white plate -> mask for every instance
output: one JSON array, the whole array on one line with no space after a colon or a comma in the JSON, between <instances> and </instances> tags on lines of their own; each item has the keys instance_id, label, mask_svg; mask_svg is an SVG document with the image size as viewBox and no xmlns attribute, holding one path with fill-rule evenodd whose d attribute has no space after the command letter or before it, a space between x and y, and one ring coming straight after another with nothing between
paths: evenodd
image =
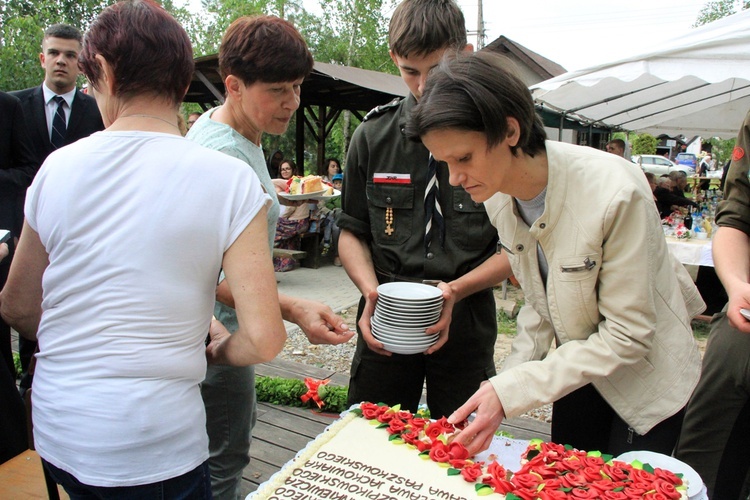
<instances>
[{"instance_id":1,"label":"white plate","mask_svg":"<svg viewBox=\"0 0 750 500\"><path fill-rule=\"evenodd\" d=\"M703 488L703 481L697 472L687 464L672 457L662 454L649 451L633 451L622 454L614 459L628 463L638 460L644 464L648 464L652 467L666 469L674 473L681 473L688 484L687 494L690 499L700 494Z\"/></svg>"},{"instance_id":2,"label":"white plate","mask_svg":"<svg viewBox=\"0 0 750 500\"><path fill-rule=\"evenodd\" d=\"M315 197L325 192L325 190L320 190L313 192L293 195L285 192L281 192L277 193L278 196L284 198L288 200L296 200L315 199L319 199Z\"/></svg>"},{"instance_id":3,"label":"white plate","mask_svg":"<svg viewBox=\"0 0 750 500\"><path fill-rule=\"evenodd\" d=\"M396 345L384 342L381 342L386 350L393 353L407 355L424 353L429 347L419 346L421 347L408 347Z\"/></svg>"},{"instance_id":4,"label":"white plate","mask_svg":"<svg viewBox=\"0 0 750 500\"><path fill-rule=\"evenodd\" d=\"M373 334L376 339L382 342L387 342L396 345L407 347L417 347L421 346L428 347L436 343L438 339L437 336L425 336L421 339L407 340L398 337L394 337L381 333L377 333L377 331L373 331Z\"/></svg>"},{"instance_id":5,"label":"white plate","mask_svg":"<svg viewBox=\"0 0 750 500\"><path fill-rule=\"evenodd\" d=\"M390 331L390 333L399 334L403 333L408 334L423 334L428 327L433 325L419 326L403 326L382 321L377 318L373 317L371 320L371 325L382 329Z\"/></svg>"},{"instance_id":6,"label":"white plate","mask_svg":"<svg viewBox=\"0 0 750 500\"><path fill-rule=\"evenodd\" d=\"M319 195L312 198L312 199L319 200L323 200L325 201L333 199L338 197L341 195L341 191L336 189L334 189L334 191L332 195Z\"/></svg>"},{"instance_id":7,"label":"white plate","mask_svg":"<svg viewBox=\"0 0 750 500\"><path fill-rule=\"evenodd\" d=\"M379 298L376 304L376 309L379 309L400 315L408 315L415 316L436 314L441 312L443 306L442 301L432 305L426 306L421 305L415 306L405 307Z\"/></svg>"},{"instance_id":8,"label":"white plate","mask_svg":"<svg viewBox=\"0 0 750 500\"><path fill-rule=\"evenodd\" d=\"M442 291L438 288L434 286L419 283L399 282L380 284L377 288L378 294L399 300L410 301L421 301L437 299L442 297Z\"/></svg>"},{"instance_id":9,"label":"white plate","mask_svg":"<svg viewBox=\"0 0 750 500\"><path fill-rule=\"evenodd\" d=\"M412 327L430 326L434 324L438 321L440 314L438 313L425 316L414 316L396 315L376 309L374 317L383 322L397 326Z\"/></svg>"}]
</instances>

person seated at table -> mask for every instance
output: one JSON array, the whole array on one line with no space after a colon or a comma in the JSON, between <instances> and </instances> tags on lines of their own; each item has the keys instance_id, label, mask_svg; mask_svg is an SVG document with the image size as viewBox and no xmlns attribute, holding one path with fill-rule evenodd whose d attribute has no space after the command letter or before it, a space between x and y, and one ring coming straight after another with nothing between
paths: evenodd
<instances>
[{"instance_id":1,"label":"person seated at table","mask_svg":"<svg viewBox=\"0 0 750 500\"><path fill-rule=\"evenodd\" d=\"M208 363L243 366L271 361L283 347L286 337L270 255L266 217L268 198L254 172L242 161L195 144L180 135L176 116L195 69L188 33L170 14L152 0L124 0L105 8L89 27L78 62L89 81L106 129L51 153L37 174L26 196L25 221L6 285L0 295L0 314L22 335L39 341L32 401L35 446L51 479L63 486L71 498L211 498L206 420L200 388ZM232 335L212 316L217 279L223 267L239 319L239 329Z\"/></svg>"},{"instance_id":2,"label":"person seated at table","mask_svg":"<svg viewBox=\"0 0 750 500\"><path fill-rule=\"evenodd\" d=\"M341 174L342 170L340 162L337 158L332 157L325 160L324 164L320 169L318 173L322 178L324 182L332 183L333 177L337 174Z\"/></svg>"},{"instance_id":3,"label":"person seated at table","mask_svg":"<svg viewBox=\"0 0 750 500\"><path fill-rule=\"evenodd\" d=\"M684 196L684 191L680 191L677 187L677 183L674 179L672 174L685 174L682 172L673 172L668 176L663 176L659 178L657 187L654 189L653 193L656 200L660 215L662 219L668 216L680 207L698 206L698 204ZM678 192L681 194L676 194Z\"/></svg>"},{"instance_id":4,"label":"person seated at table","mask_svg":"<svg viewBox=\"0 0 750 500\"><path fill-rule=\"evenodd\" d=\"M320 223L323 233L323 247L321 253L324 256L333 251L334 258L333 262L335 266L341 266L341 262L339 257L337 248L338 238L340 232L335 220L336 217L341 210L341 197L337 196L328 200L323 200L319 203L318 210L322 216ZM332 184L334 189L340 192L343 181L343 174L337 173L332 176Z\"/></svg>"},{"instance_id":5,"label":"person seated at table","mask_svg":"<svg viewBox=\"0 0 750 500\"><path fill-rule=\"evenodd\" d=\"M274 248L293 250L301 250L301 240L300 235L307 232L310 227L311 217L311 211L316 210L317 202L300 201L295 204L282 207L277 223L274 241ZM299 261L291 257L273 257L274 271L279 272L289 271L299 267ZM290 159L283 159L279 166L279 177L283 180L287 180L296 175L300 175L296 163Z\"/></svg>"},{"instance_id":6,"label":"person seated at table","mask_svg":"<svg viewBox=\"0 0 750 500\"><path fill-rule=\"evenodd\" d=\"M700 358L689 321L705 307L686 270L669 253L644 175L635 165L625 165L615 156L590 148L548 140L527 85L509 69L511 61L497 54L482 51L442 60L429 74L421 99L413 111L406 130L408 138L420 138L436 159L448 163L451 185L464 187L475 203L483 203L503 246L497 267L510 267L521 285L526 301L518 315L516 339L500 373L485 383L447 421L458 424L475 412L477 417L455 439L472 454L487 448L502 420L553 402L551 437L554 442L616 455L631 450L649 450L670 454L680 430L684 407L700 375ZM438 284L442 290L451 290L445 283Z\"/></svg>"}]
</instances>

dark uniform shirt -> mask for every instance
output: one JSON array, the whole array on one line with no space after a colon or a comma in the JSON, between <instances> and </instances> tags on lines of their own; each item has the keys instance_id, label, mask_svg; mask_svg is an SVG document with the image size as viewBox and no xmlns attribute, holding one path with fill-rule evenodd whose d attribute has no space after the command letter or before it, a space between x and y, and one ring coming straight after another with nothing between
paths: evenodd
<instances>
[{"instance_id":1,"label":"dark uniform shirt","mask_svg":"<svg viewBox=\"0 0 750 500\"><path fill-rule=\"evenodd\" d=\"M375 109L355 131L348 153L342 193L342 212L337 219L338 226L368 242L379 282L430 279L450 281L471 271L496 252L497 232L490 222L482 204L473 202L463 188L450 186L447 164L438 164L439 198L445 222L445 243L434 239L429 251L424 250L425 221L424 196L428 179L429 151L420 143L409 140L403 133L407 119L416 102L412 95L405 99ZM428 390L427 401L433 417L448 416L472 395L482 381L496 374L493 358L497 329L494 297L491 289L475 293L454 305L449 340L441 349L431 355L381 356L370 350L360 335L352 365L348 400L352 404L365 400L383 402L415 411L426 378ZM361 316L365 301L361 299L357 320ZM395 174L384 182L375 182L375 177L383 178Z\"/></svg>"},{"instance_id":2,"label":"dark uniform shirt","mask_svg":"<svg viewBox=\"0 0 750 500\"><path fill-rule=\"evenodd\" d=\"M750 236L750 159L748 155L750 151L750 112L749 112L739 132L728 173L726 175L726 182L724 190L724 199L719 205L715 220L720 227L730 227L741 231Z\"/></svg>"},{"instance_id":3,"label":"dark uniform shirt","mask_svg":"<svg viewBox=\"0 0 750 500\"><path fill-rule=\"evenodd\" d=\"M429 251L425 253L424 240L425 227L424 194L426 190L429 153L423 144L409 140L403 133L408 115L416 103L412 95L402 101L382 107L380 112L366 120L354 133L347 158L342 203L342 213L337 220L339 227L369 241L376 271L412 278L437 279L449 281L461 276L481 264L496 251L497 232L488 219L483 204L474 202L461 186L450 186L447 165L442 162L438 165L439 197L445 224L445 240L442 248L439 241L433 241ZM390 174L409 174L410 183L374 183L374 174ZM389 206L392 210L392 234L386 233L386 211Z\"/></svg>"}]
</instances>

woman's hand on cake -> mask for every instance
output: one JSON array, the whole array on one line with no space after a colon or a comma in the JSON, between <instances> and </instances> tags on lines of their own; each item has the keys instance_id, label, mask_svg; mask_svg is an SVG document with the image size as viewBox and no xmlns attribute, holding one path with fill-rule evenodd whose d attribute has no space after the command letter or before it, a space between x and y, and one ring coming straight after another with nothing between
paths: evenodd
<instances>
[{"instance_id":1,"label":"woman's hand on cake","mask_svg":"<svg viewBox=\"0 0 750 500\"><path fill-rule=\"evenodd\" d=\"M459 408L448 418L448 423L455 424L467 419L472 413L476 413L475 419L457 435L455 441L465 446L471 456L489 448L495 433L505 416L502 405L491 383L486 381L481 384L479 389L472 395L466 403Z\"/></svg>"},{"instance_id":2,"label":"woman's hand on cake","mask_svg":"<svg viewBox=\"0 0 750 500\"><path fill-rule=\"evenodd\" d=\"M452 289L448 283L442 282L436 286L443 292L443 304L440 317L437 323L426 329L425 333L430 334L439 333L438 341L428 349L424 354L431 354L437 351L448 341L450 324L452 320L452 312L455 301L455 295Z\"/></svg>"},{"instance_id":3,"label":"woman's hand on cake","mask_svg":"<svg viewBox=\"0 0 750 500\"><path fill-rule=\"evenodd\" d=\"M390 351L385 350L383 344L376 339L372 334L371 329L371 319L374 314L376 304L378 296L377 291L373 291L365 295L366 300L363 312L358 323L363 338L371 350L379 354L387 356L393 355Z\"/></svg>"},{"instance_id":4,"label":"woman's hand on cake","mask_svg":"<svg viewBox=\"0 0 750 500\"><path fill-rule=\"evenodd\" d=\"M280 303L282 307L282 315L285 319L298 325L305 334L311 344L325 344L336 345L349 341L354 335L354 330L350 329L343 318L335 314L329 306L320 302L280 295Z\"/></svg>"}]
</instances>

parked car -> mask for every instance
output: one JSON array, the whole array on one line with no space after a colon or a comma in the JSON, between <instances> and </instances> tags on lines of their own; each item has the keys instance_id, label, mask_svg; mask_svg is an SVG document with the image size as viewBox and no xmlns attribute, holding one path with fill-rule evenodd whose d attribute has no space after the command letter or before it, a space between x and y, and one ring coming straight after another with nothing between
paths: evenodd
<instances>
[{"instance_id":1,"label":"parked car","mask_svg":"<svg viewBox=\"0 0 750 500\"><path fill-rule=\"evenodd\" d=\"M633 161L641 167L643 171L652 173L657 176L668 174L673 171L684 171L689 176L694 174L695 170L686 168L686 165L677 165L666 157L657 155L637 155L633 157Z\"/></svg>"},{"instance_id":2,"label":"parked car","mask_svg":"<svg viewBox=\"0 0 750 500\"><path fill-rule=\"evenodd\" d=\"M697 155L690 153L678 153L675 159L675 163L682 166L689 167L693 172L687 171L685 172L689 175L693 175L697 168L698 162Z\"/></svg>"}]
</instances>

